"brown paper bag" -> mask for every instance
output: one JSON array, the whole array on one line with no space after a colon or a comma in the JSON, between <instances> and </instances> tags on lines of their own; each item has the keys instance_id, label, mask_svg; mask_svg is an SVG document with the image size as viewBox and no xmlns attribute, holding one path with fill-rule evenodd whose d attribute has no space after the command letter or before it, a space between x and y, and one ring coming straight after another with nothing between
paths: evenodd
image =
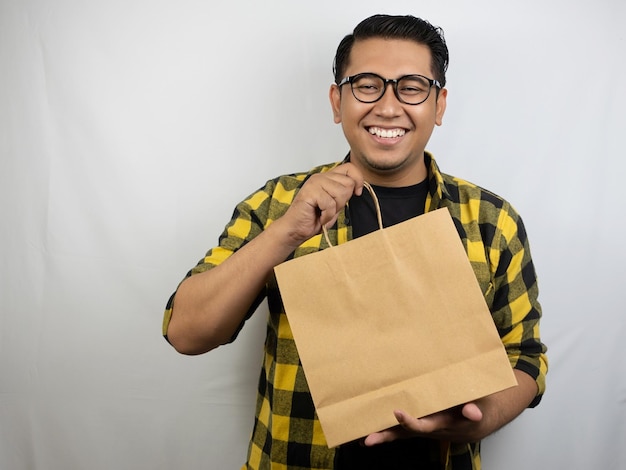
<instances>
[{"instance_id":1,"label":"brown paper bag","mask_svg":"<svg viewBox=\"0 0 626 470\"><path fill-rule=\"evenodd\" d=\"M330 448L398 424L393 414L393 409L402 409L414 416L420 417L458 405L516 385L515 377L467 256L447 209L437 210L384 229L378 208L379 230L344 244L286 262L276 267L275 272L288 318L321 425Z\"/></svg>"}]
</instances>

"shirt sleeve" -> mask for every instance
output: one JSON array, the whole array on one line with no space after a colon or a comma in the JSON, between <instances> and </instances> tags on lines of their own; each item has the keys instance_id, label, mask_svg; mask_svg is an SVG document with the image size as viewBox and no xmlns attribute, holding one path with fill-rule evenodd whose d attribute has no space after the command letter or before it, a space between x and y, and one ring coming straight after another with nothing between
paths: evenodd
<instances>
[{"instance_id":1,"label":"shirt sleeve","mask_svg":"<svg viewBox=\"0 0 626 470\"><path fill-rule=\"evenodd\" d=\"M272 182L268 182L265 187L257 191L236 206L231 219L220 236L217 246L209 250L196 266L189 271L183 280L191 276L210 270L222 263L238 250L249 242L262 232L267 222L267 211L272 191ZM175 301L176 292L174 292L168 300L164 314L162 329L163 335L167 341L167 333ZM234 341L247 319L251 316L266 296L266 289L263 288L250 307L244 320L230 340L230 342Z\"/></svg>"},{"instance_id":2,"label":"shirt sleeve","mask_svg":"<svg viewBox=\"0 0 626 470\"><path fill-rule=\"evenodd\" d=\"M499 235L492 246L491 260L496 260L494 282L494 298L492 306L492 315L499 332L512 366L528 374L535 379L538 386L538 394L530 405L531 408L538 404L545 390L545 378L548 366L546 354L547 348L541 341L539 326L542 312L538 297L537 278L530 251L528 239L521 217L509 206L509 210L502 210L498 223Z\"/></svg>"}]
</instances>

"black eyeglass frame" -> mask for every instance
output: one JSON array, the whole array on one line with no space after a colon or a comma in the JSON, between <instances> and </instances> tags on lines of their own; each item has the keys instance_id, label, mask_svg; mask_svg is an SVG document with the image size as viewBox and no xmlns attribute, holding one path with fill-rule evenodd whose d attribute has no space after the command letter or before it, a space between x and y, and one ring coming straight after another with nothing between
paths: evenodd
<instances>
[{"instance_id":1,"label":"black eyeglass frame","mask_svg":"<svg viewBox=\"0 0 626 470\"><path fill-rule=\"evenodd\" d=\"M401 103L413 106L421 104L429 98L431 89L434 85L437 89L437 93L442 88L440 82L435 79L431 79L422 75L414 74L405 75L396 79L388 79L372 72L364 72L343 78L337 85L340 89L345 84L350 83L352 93L355 99L360 102L369 104L377 102L383 97L386 92L388 84L391 84L396 97ZM429 85L428 92L422 101L415 103L410 103L401 98L400 94L398 92L398 83L405 78L418 77L427 81ZM353 85L354 81L364 76L372 76L378 78L383 81L382 93L375 99L371 101L365 101L357 97L354 91Z\"/></svg>"}]
</instances>

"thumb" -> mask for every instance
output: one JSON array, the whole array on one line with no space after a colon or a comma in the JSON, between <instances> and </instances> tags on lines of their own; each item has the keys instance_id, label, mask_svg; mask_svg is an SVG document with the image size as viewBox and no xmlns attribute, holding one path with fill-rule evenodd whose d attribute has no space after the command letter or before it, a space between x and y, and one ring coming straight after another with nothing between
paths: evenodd
<instances>
[{"instance_id":1,"label":"thumb","mask_svg":"<svg viewBox=\"0 0 626 470\"><path fill-rule=\"evenodd\" d=\"M477 422L481 420L483 416L483 414L479 407L474 403L468 403L463 406L462 411L462 415L467 419L471 421Z\"/></svg>"}]
</instances>

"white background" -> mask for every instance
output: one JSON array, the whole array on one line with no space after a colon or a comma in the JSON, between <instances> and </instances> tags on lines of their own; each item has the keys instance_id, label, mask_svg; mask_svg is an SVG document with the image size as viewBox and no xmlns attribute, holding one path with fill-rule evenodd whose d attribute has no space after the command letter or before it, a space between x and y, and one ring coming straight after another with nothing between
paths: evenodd
<instances>
[{"instance_id":1,"label":"white background","mask_svg":"<svg viewBox=\"0 0 626 470\"><path fill-rule=\"evenodd\" d=\"M176 284L216 241L235 204L271 177L342 158L348 149L339 127L333 124L327 96L335 47L360 20L373 13L416 14L444 28L451 53L448 111L429 146L443 170L482 185L510 200L525 219L539 276L544 316L541 333L549 348L548 391L542 404L484 442L484 469L626 469L626 366L624 361L626 253L623 191L626 93L626 4L620 0L560 0L415 2L402 0L345 2L150 0L0 0L0 469L108 470L113 469L236 469L243 463L250 429L264 333L264 310L251 320L236 343L200 357L180 357L161 337L162 310Z\"/></svg>"}]
</instances>

